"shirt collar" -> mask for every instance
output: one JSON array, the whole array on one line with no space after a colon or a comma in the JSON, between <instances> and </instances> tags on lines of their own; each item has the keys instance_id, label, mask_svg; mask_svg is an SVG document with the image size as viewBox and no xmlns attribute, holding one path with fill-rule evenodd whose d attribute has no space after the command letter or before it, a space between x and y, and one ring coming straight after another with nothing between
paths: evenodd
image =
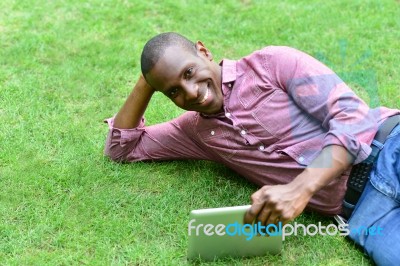
<instances>
[{"instance_id":1,"label":"shirt collar","mask_svg":"<svg viewBox=\"0 0 400 266\"><path fill-rule=\"evenodd\" d=\"M236 80L237 73L236 72L236 61L227 59L223 59L220 63L220 64L222 67L222 83L228 83L232 82Z\"/></svg>"}]
</instances>

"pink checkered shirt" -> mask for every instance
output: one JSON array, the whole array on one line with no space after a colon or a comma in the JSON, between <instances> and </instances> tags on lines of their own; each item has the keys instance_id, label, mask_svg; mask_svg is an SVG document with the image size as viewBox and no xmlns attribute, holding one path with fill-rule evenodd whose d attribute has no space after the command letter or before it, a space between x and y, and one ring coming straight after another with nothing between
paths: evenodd
<instances>
[{"instance_id":1,"label":"pink checkered shirt","mask_svg":"<svg viewBox=\"0 0 400 266\"><path fill-rule=\"evenodd\" d=\"M201 159L219 162L234 170L257 185L285 184L294 179L319 153L326 146L334 144L343 146L356 157L356 164L367 158L371 150L370 145L379 125L388 117L400 113L400 111L383 107L371 109L330 69L314 58L293 48L269 46L237 61L222 60L222 89L224 97L224 111L211 116L189 111L175 119L161 124L145 126L144 117L138 128L128 129L120 129L113 127L113 118L106 119L110 130L106 141L105 154L115 160L131 162L148 160ZM307 208L330 215L340 213L349 170L314 195Z\"/></svg>"}]
</instances>

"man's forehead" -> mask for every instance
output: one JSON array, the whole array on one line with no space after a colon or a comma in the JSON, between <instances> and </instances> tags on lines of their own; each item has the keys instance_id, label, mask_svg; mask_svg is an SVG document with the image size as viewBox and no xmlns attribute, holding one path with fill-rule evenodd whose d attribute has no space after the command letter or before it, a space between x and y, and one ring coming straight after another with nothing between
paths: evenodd
<instances>
[{"instance_id":1,"label":"man's forehead","mask_svg":"<svg viewBox=\"0 0 400 266\"><path fill-rule=\"evenodd\" d=\"M164 60L164 64L177 64L180 62L184 61L194 55L191 53L185 48L176 45L172 45L168 47L167 47L157 63Z\"/></svg>"},{"instance_id":2,"label":"man's forehead","mask_svg":"<svg viewBox=\"0 0 400 266\"><path fill-rule=\"evenodd\" d=\"M192 61L191 54L181 48L175 47L168 47L164 53L157 62L150 73L158 75L167 75L171 78L176 77L180 75L184 67Z\"/></svg>"}]
</instances>

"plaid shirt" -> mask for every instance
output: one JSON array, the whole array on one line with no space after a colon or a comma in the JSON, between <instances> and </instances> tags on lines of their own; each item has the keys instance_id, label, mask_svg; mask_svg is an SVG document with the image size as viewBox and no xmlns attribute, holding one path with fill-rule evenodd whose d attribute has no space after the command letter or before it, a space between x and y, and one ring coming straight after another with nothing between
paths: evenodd
<instances>
[{"instance_id":1,"label":"plaid shirt","mask_svg":"<svg viewBox=\"0 0 400 266\"><path fill-rule=\"evenodd\" d=\"M388 117L400 113L400 111L383 107L371 109L330 69L312 57L293 48L269 46L237 61L222 60L222 89L224 97L224 111L214 115L206 115L190 111L171 121L151 126L145 126L144 117L137 128L129 129L120 129L113 127L113 117L106 120L110 128L106 143L105 154L118 161L129 161L187 159L204 159L223 163L257 185L285 184L291 181L311 163L323 148L329 145L342 145L356 158L355 164L365 160L371 151L370 145L379 125ZM336 214L340 212L349 172L348 170L314 195L307 208L327 214Z\"/></svg>"}]
</instances>

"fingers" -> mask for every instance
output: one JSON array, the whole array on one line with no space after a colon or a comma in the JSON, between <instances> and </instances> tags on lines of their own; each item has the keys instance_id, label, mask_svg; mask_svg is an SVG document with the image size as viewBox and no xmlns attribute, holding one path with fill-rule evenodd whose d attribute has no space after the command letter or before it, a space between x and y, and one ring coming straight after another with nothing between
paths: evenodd
<instances>
[{"instance_id":1,"label":"fingers","mask_svg":"<svg viewBox=\"0 0 400 266\"><path fill-rule=\"evenodd\" d=\"M280 222L284 223L288 222L287 217L283 213L283 209L280 205L282 204L278 201L273 199L276 197L271 197L270 189L273 187L269 186L265 186L251 195L252 204L245 214L244 219L245 224L259 223L264 226L271 224L277 224Z\"/></svg>"},{"instance_id":2,"label":"fingers","mask_svg":"<svg viewBox=\"0 0 400 266\"><path fill-rule=\"evenodd\" d=\"M265 204L262 209L259 213L256 219L256 222L260 222L261 225L265 226L269 224L278 224L280 221L281 223L281 217L282 219L281 213L275 210L273 212L273 209L266 204Z\"/></svg>"},{"instance_id":3,"label":"fingers","mask_svg":"<svg viewBox=\"0 0 400 266\"><path fill-rule=\"evenodd\" d=\"M282 216L276 213L274 213L274 214L269 217L269 218L265 223L265 225L270 224L279 224L277 223L282 222L281 217Z\"/></svg>"},{"instance_id":4,"label":"fingers","mask_svg":"<svg viewBox=\"0 0 400 266\"><path fill-rule=\"evenodd\" d=\"M252 224L258 216L259 212L263 209L263 204L259 203L253 203L250 208L246 211L244 218L244 224Z\"/></svg>"},{"instance_id":5,"label":"fingers","mask_svg":"<svg viewBox=\"0 0 400 266\"><path fill-rule=\"evenodd\" d=\"M269 186L264 186L264 187L252 194L251 199L252 200L252 204L245 214L244 219L244 223L247 224L251 224L254 222L259 222L264 225L269 220L271 213L270 209L271 210L272 209L267 206L268 202L263 198L263 193L268 187Z\"/></svg>"},{"instance_id":6,"label":"fingers","mask_svg":"<svg viewBox=\"0 0 400 266\"><path fill-rule=\"evenodd\" d=\"M264 205L257 218L257 222L259 222L263 225L267 224L270 219L270 218L272 214L271 209Z\"/></svg>"},{"instance_id":7,"label":"fingers","mask_svg":"<svg viewBox=\"0 0 400 266\"><path fill-rule=\"evenodd\" d=\"M282 217L279 213L275 212L271 212L271 210L268 206L264 205L260 205L256 204L258 205L252 205L248 210L245 215L244 220L244 224L252 224L253 222L260 225L265 226L272 224L279 226L279 223L282 223L283 226L287 221L282 220ZM261 208L258 206L262 206Z\"/></svg>"},{"instance_id":8,"label":"fingers","mask_svg":"<svg viewBox=\"0 0 400 266\"><path fill-rule=\"evenodd\" d=\"M244 221L243 219L244 224L252 224L255 219L262 208L264 204L260 203L262 202L257 199L259 199L258 195L260 190L257 191L251 195L251 199L252 203L251 207L247 210L244 216Z\"/></svg>"}]
</instances>

